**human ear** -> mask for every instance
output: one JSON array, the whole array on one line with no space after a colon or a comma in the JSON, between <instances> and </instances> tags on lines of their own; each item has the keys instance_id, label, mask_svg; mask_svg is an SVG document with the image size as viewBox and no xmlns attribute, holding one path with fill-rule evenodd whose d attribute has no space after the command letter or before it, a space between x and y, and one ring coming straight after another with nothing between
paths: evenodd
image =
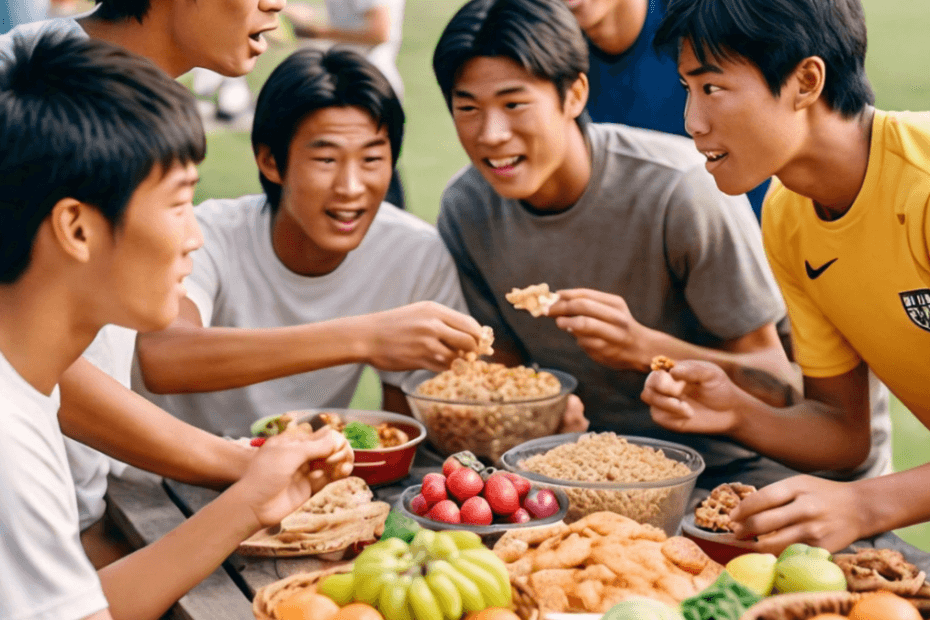
<instances>
[{"instance_id":1,"label":"human ear","mask_svg":"<svg viewBox=\"0 0 930 620\"><path fill-rule=\"evenodd\" d=\"M802 60L797 66L792 77L796 82L797 88L795 95L795 109L799 110L813 105L820 97L825 85L826 69L823 59L817 56L812 56Z\"/></svg>"},{"instance_id":2,"label":"human ear","mask_svg":"<svg viewBox=\"0 0 930 620\"><path fill-rule=\"evenodd\" d=\"M90 211L92 207L73 198L65 198L58 201L53 207L49 218L54 237L60 248L64 253L79 262L84 263L89 261L91 254L90 244L94 231L94 223Z\"/></svg>"},{"instance_id":3,"label":"human ear","mask_svg":"<svg viewBox=\"0 0 930 620\"><path fill-rule=\"evenodd\" d=\"M566 93L564 106L572 118L576 118L584 111L587 101L589 93L589 84L586 74L580 73L578 77L570 87Z\"/></svg>"},{"instance_id":4,"label":"human ear","mask_svg":"<svg viewBox=\"0 0 930 620\"><path fill-rule=\"evenodd\" d=\"M275 159L268 146L260 143L256 155L256 161L261 172L270 181L279 185L284 185L276 163Z\"/></svg>"}]
</instances>

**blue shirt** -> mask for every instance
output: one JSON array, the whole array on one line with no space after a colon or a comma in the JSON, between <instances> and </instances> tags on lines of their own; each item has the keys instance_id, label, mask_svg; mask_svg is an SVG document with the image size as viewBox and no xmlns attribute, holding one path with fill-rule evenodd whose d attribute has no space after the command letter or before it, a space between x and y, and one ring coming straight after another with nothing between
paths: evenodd
<instances>
[{"instance_id":1,"label":"blue shirt","mask_svg":"<svg viewBox=\"0 0 930 620\"><path fill-rule=\"evenodd\" d=\"M655 130L688 137L684 124L686 94L680 83L675 57L657 54L652 45L655 34L664 15L664 7L659 0L649 0L648 12L641 32L632 47L617 55L607 54L588 40L590 68L588 73L590 92L587 109L592 121L597 123L608 122ZM758 219L761 212L762 201L768 185L767 181L746 194Z\"/></svg>"}]
</instances>

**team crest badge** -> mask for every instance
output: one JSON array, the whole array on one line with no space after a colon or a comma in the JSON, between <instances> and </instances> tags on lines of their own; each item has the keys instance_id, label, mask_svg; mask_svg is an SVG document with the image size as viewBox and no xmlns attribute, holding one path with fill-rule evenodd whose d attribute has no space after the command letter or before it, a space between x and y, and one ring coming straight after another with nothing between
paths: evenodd
<instances>
[{"instance_id":1,"label":"team crest badge","mask_svg":"<svg viewBox=\"0 0 930 620\"><path fill-rule=\"evenodd\" d=\"M918 289L899 293L904 309L912 322L920 328L926 331L930 331L930 289Z\"/></svg>"}]
</instances>

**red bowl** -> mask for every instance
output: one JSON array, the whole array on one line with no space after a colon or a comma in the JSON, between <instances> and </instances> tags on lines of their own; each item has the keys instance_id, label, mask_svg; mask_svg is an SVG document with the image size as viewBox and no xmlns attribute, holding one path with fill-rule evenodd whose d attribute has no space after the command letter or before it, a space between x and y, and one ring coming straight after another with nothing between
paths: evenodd
<instances>
[{"instance_id":1,"label":"red bowl","mask_svg":"<svg viewBox=\"0 0 930 620\"><path fill-rule=\"evenodd\" d=\"M298 418L296 423L307 422L318 413L327 412L338 414L345 423L357 421L374 426L384 422L390 423L405 432L411 438L406 443L393 447L354 451L355 463L352 474L363 479L370 486L383 485L401 480L409 474L416 453L417 445L426 438L426 430L422 423L411 417L386 411L373 411L353 409L323 408L304 411L305 415Z\"/></svg>"},{"instance_id":2,"label":"red bowl","mask_svg":"<svg viewBox=\"0 0 930 620\"><path fill-rule=\"evenodd\" d=\"M723 565L738 556L752 552L751 541L738 539L734 534L727 532L712 532L699 527L694 524L694 514L687 514L681 522L682 535L694 541L710 558Z\"/></svg>"}]
</instances>

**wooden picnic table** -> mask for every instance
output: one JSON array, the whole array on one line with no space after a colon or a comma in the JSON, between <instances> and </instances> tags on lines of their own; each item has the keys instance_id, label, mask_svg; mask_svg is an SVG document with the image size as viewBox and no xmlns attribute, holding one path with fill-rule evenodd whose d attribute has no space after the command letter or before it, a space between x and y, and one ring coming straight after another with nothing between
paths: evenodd
<instances>
[{"instance_id":1,"label":"wooden picnic table","mask_svg":"<svg viewBox=\"0 0 930 620\"><path fill-rule=\"evenodd\" d=\"M165 620L254 620L250 602L256 590L277 580L299 572L315 570L334 565L314 558L254 558L232 554L217 570L180 600L167 616ZM133 545L139 547L157 540L215 498L219 492L152 476L137 476L129 480L110 477L108 494L108 511ZM426 473L439 470L443 458L422 443L410 475L397 483L373 489L376 498L394 505L404 489L419 482ZM853 546L897 549L909 561L930 574L930 554L911 546L891 531L872 538L856 542Z\"/></svg>"}]
</instances>

